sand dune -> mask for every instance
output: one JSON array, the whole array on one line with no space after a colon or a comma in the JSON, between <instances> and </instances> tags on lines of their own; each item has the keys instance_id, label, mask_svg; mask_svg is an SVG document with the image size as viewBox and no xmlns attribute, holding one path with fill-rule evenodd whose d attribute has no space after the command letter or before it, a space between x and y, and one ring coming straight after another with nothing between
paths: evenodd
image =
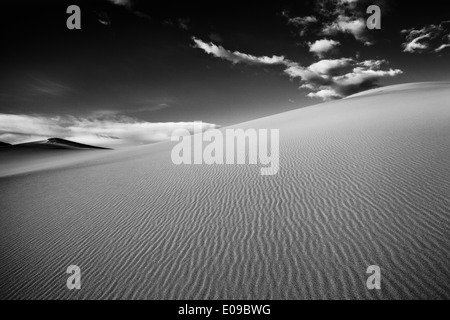
<instances>
[{"instance_id":1,"label":"sand dune","mask_svg":"<svg viewBox=\"0 0 450 320\"><path fill-rule=\"evenodd\" d=\"M97 150L109 150L111 149L101 147L82 144L63 139L55 138L50 139L13 145L9 144L0 145L0 173L0 177L4 176L8 176L58 168L67 166L71 164L80 163L86 160L98 157L105 157L104 153L99 154Z\"/></svg>"},{"instance_id":2,"label":"sand dune","mask_svg":"<svg viewBox=\"0 0 450 320\"><path fill-rule=\"evenodd\" d=\"M95 146L83 144L67 140L58 138L49 138L49 139L40 141L18 144L11 146L15 149L19 148L42 149L68 149L72 150L89 149L110 149L107 148Z\"/></svg>"},{"instance_id":3,"label":"sand dune","mask_svg":"<svg viewBox=\"0 0 450 320\"><path fill-rule=\"evenodd\" d=\"M35 150L23 149L21 150L14 150L13 153L0 150L0 177L24 174L35 172L40 172L44 170L51 170L69 166L73 164L79 164L91 159L102 158L108 155L108 151L88 150L79 151L71 150Z\"/></svg>"},{"instance_id":4,"label":"sand dune","mask_svg":"<svg viewBox=\"0 0 450 320\"><path fill-rule=\"evenodd\" d=\"M0 298L69 299L387 299L450 299L450 83L427 83L387 87L335 101L255 120L234 126L241 128L280 128L280 170L276 176L261 176L257 165L173 165L170 156L173 143L162 143L125 150L105 151L79 161L66 162L53 169L6 173L0 179L0 285ZM73 263L82 268L82 290L67 291L65 269ZM380 265L382 273L382 290L366 290L366 267L373 264Z\"/></svg>"}]
</instances>

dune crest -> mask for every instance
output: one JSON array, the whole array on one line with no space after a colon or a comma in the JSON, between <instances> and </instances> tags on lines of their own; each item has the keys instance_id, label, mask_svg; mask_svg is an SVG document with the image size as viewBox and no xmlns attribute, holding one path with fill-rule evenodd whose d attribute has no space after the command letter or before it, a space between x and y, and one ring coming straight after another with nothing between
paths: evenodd
<instances>
[{"instance_id":1,"label":"dune crest","mask_svg":"<svg viewBox=\"0 0 450 320\"><path fill-rule=\"evenodd\" d=\"M94 149L111 150L107 148L95 146L83 144L59 138L48 138L50 139L40 141L32 142L25 143L12 145L13 148L19 148L42 149L69 149L73 150L84 149Z\"/></svg>"}]
</instances>

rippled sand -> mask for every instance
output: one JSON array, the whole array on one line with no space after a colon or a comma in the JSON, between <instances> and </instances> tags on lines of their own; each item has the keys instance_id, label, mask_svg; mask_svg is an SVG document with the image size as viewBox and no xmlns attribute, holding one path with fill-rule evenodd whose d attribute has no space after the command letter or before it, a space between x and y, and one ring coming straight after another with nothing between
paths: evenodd
<instances>
[{"instance_id":1,"label":"rippled sand","mask_svg":"<svg viewBox=\"0 0 450 320\"><path fill-rule=\"evenodd\" d=\"M276 176L260 176L259 165L173 166L170 156L173 143L163 143L126 150L108 151L59 165L54 169L38 167L0 173L0 298L73 299L387 299L450 298L450 83L426 83L383 88L341 100L293 111L237 125L241 128L280 128L280 170ZM70 292L66 287L66 267L72 264L80 266L82 271L82 290ZM373 264L381 266L381 290L366 290L366 268Z\"/></svg>"}]
</instances>

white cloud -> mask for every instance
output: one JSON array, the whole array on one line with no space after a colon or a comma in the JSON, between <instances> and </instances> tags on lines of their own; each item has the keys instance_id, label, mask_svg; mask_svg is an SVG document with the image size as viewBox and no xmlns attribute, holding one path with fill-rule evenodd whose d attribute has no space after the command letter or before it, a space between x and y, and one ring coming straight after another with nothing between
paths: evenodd
<instances>
[{"instance_id":1,"label":"white cloud","mask_svg":"<svg viewBox=\"0 0 450 320\"><path fill-rule=\"evenodd\" d=\"M320 77L320 76L304 67L296 63L292 63L292 64L288 66L289 67L283 71L290 77L293 78L300 78L305 81L311 80L312 79L316 77Z\"/></svg>"},{"instance_id":2,"label":"white cloud","mask_svg":"<svg viewBox=\"0 0 450 320\"><path fill-rule=\"evenodd\" d=\"M285 11L283 14L288 20L288 24L294 25L297 26L305 26L318 22L318 20L315 16L295 17L289 17Z\"/></svg>"},{"instance_id":3,"label":"white cloud","mask_svg":"<svg viewBox=\"0 0 450 320\"><path fill-rule=\"evenodd\" d=\"M314 91L306 95L311 98L319 98L326 100L341 98L361 91L377 87L380 79L387 77L395 77L403 72L398 69L381 70L382 65L388 63L384 60L373 60L357 61L351 58L342 58L340 59L325 59L312 64L307 68L297 65L291 65L284 71L292 78L299 78L302 82L300 88Z\"/></svg>"},{"instance_id":4,"label":"white cloud","mask_svg":"<svg viewBox=\"0 0 450 320\"><path fill-rule=\"evenodd\" d=\"M309 24L315 23L319 20L314 16L307 16L303 17L299 17L289 18L288 16L288 24L290 24L298 26L305 26Z\"/></svg>"},{"instance_id":5,"label":"white cloud","mask_svg":"<svg viewBox=\"0 0 450 320\"><path fill-rule=\"evenodd\" d=\"M384 60L376 60L372 59L370 60L365 60L361 62L358 63L358 65L364 67L368 68L372 68L379 69L382 65L387 63L387 61L383 59Z\"/></svg>"},{"instance_id":6,"label":"white cloud","mask_svg":"<svg viewBox=\"0 0 450 320\"><path fill-rule=\"evenodd\" d=\"M314 91L307 95L312 98L320 98L326 100L340 98L365 90L377 87L380 79L386 77L393 77L402 73L399 69L382 70L381 67L388 62L384 60L370 60L358 61L352 58L328 59L323 59L310 65L311 66L305 67L282 56L265 57L257 57L235 51L231 52L222 47L209 43L209 44L194 38L197 47L216 57L230 61L233 63L263 64L276 64L285 66L284 73L291 78L298 78L301 82L300 88Z\"/></svg>"},{"instance_id":7,"label":"white cloud","mask_svg":"<svg viewBox=\"0 0 450 320\"><path fill-rule=\"evenodd\" d=\"M413 28L401 30L401 34L405 35L405 41L402 45L404 49L403 52L413 53L417 53L430 52L431 50L435 52L439 52L446 48L450 45L450 38L449 29L445 26L450 22L444 21L437 25L433 24L427 25L419 29ZM434 47L436 49L431 49Z\"/></svg>"},{"instance_id":8,"label":"white cloud","mask_svg":"<svg viewBox=\"0 0 450 320\"><path fill-rule=\"evenodd\" d=\"M324 54L330 51L340 44L338 41L325 39L320 39L322 40L318 40L313 43L309 43L309 51L314 53L315 54L320 58L324 56Z\"/></svg>"},{"instance_id":9,"label":"white cloud","mask_svg":"<svg viewBox=\"0 0 450 320\"><path fill-rule=\"evenodd\" d=\"M222 46L218 46L212 43L207 43L194 37L192 37L196 47L201 49L207 53L219 58L230 61L233 63L257 64L264 65L277 65L284 64L287 62L283 56L275 56L270 57L266 56L259 57L252 55L246 54L236 51L232 52L223 48Z\"/></svg>"},{"instance_id":10,"label":"white cloud","mask_svg":"<svg viewBox=\"0 0 450 320\"><path fill-rule=\"evenodd\" d=\"M443 44L434 50L435 52L439 52L449 47L450 47L450 44Z\"/></svg>"},{"instance_id":11,"label":"white cloud","mask_svg":"<svg viewBox=\"0 0 450 320\"><path fill-rule=\"evenodd\" d=\"M302 89L306 89L311 90L311 91L315 89L314 85L313 85L309 83L305 83L303 84L298 88Z\"/></svg>"},{"instance_id":12,"label":"white cloud","mask_svg":"<svg viewBox=\"0 0 450 320\"><path fill-rule=\"evenodd\" d=\"M322 30L323 34L330 35L335 35L339 33L349 33L353 35L355 39L365 43L366 45L371 44L367 39L365 35L366 31L366 21L362 18L354 18L346 16L341 14L337 18L336 20L329 24L325 26Z\"/></svg>"},{"instance_id":13,"label":"white cloud","mask_svg":"<svg viewBox=\"0 0 450 320\"><path fill-rule=\"evenodd\" d=\"M318 22L318 19L314 16L294 17L290 17L288 11L284 11L280 14L287 19L288 24L294 25L297 26L304 26Z\"/></svg>"},{"instance_id":14,"label":"white cloud","mask_svg":"<svg viewBox=\"0 0 450 320\"><path fill-rule=\"evenodd\" d=\"M316 92L312 92L306 95L311 98L319 98L323 100L329 100L341 98L342 96L340 95L332 89L324 89Z\"/></svg>"},{"instance_id":15,"label":"white cloud","mask_svg":"<svg viewBox=\"0 0 450 320\"><path fill-rule=\"evenodd\" d=\"M287 17L287 23L298 28L302 37L308 32L315 35L320 34L330 36L334 36L347 33L353 35L356 40L361 42L365 45L372 45L373 43L370 39L370 35L367 31L366 22L366 6L358 6L358 0L317 0L312 7L314 15L291 18L286 10L282 12L282 16Z\"/></svg>"},{"instance_id":16,"label":"white cloud","mask_svg":"<svg viewBox=\"0 0 450 320\"><path fill-rule=\"evenodd\" d=\"M387 76L392 77L402 73L400 69L378 70L374 70L366 69L359 67L355 67L352 72L342 75L333 77L333 80L337 85L342 86L359 85L365 81L372 79L376 79Z\"/></svg>"},{"instance_id":17,"label":"white cloud","mask_svg":"<svg viewBox=\"0 0 450 320\"><path fill-rule=\"evenodd\" d=\"M327 59L321 60L312 64L308 67L308 69L317 74L324 75L330 75L330 74L343 69L348 68L353 61L351 58L342 58L338 59Z\"/></svg>"},{"instance_id":18,"label":"white cloud","mask_svg":"<svg viewBox=\"0 0 450 320\"><path fill-rule=\"evenodd\" d=\"M169 140L172 132L178 129L185 129L193 133L194 122L167 122L161 123L143 122L127 117L118 117L115 119L105 120L101 120L93 118L80 118L71 116L61 117L50 117L35 115L24 115L0 114L0 119L1 137L3 142L14 143L18 143L33 140L40 136L42 141L47 138L55 137L68 139L76 142L104 146L143 144L151 143L160 141ZM214 124L202 123L204 130L219 127Z\"/></svg>"},{"instance_id":19,"label":"white cloud","mask_svg":"<svg viewBox=\"0 0 450 320\"><path fill-rule=\"evenodd\" d=\"M430 34L424 34L413 39L409 42L404 44L404 52L409 52L411 53L416 52L422 50L428 49L428 43L421 43L421 41L425 39L430 38Z\"/></svg>"}]
</instances>

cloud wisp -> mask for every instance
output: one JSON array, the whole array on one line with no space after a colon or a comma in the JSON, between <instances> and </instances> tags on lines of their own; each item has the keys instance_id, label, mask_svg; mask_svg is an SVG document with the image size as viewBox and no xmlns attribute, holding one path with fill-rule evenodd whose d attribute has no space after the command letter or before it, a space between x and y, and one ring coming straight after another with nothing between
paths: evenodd
<instances>
[{"instance_id":1,"label":"cloud wisp","mask_svg":"<svg viewBox=\"0 0 450 320\"><path fill-rule=\"evenodd\" d=\"M134 9L134 7L135 1L131 0L106 0L109 2L117 6L120 6L125 8L134 14L134 15L143 19L150 20L152 19L151 16L144 12L137 10ZM101 21L98 21L103 24L105 24ZM112 23L109 21L108 25Z\"/></svg>"},{"instance_id":2,"label":"cloud wisp","mask_svg":"<svg viewBox=\"0 0 450 320\"><path fill-rule=\"evenodd\" d=\"M405 37L405 41L402 45L403 49L403 52L412 53L417 53L440 52L445 49L450 47L450 31L449 29L450 21L444 21L439 24L433 24L427 25L419 29L415 28L405 29L400 32Z\"/></svg>"},{"instance_id":3,"label":"cloud wisp","mask_svg":"<svg viewBox=\"0 0 450 320\"><path fill-rule=\"evenodd\" d=\"M221 46L216 45L212 43L208 43L194 37L192 39L194 42L194 47L202 49L205 52L214 56L231 62L234 64L240 63L256 65L281 65L286 64L286 60L284 56L275 56L270 57L266 56L259 57L235 51L234 52L227 50Z\"/></svg>"},{"instance_id":4,"label":"cloud wisp","mask_svg":"<svg viewBox=\"0 0 450 320\"><path fill-rule=\"evenodd\" d=\"M287 24L296 27L299 31L300 36L303 36L309 31L310 27L316 25L319 21L317 17L312 15L308 16L300 17L290 17L288 11L284 11L280 14L287 19Z\"/></svg>"},{"instance_id":5,"label":"cloud wisp","mask_svg":"<svg viewBox=\"0 0 450 320\"><path fill-rule=\"evenodd\" d=\"M53 81L43 78L34 78L32 82L29 87L29 93L34 96L36 95L40 95L56 97L62 97L66 95L74 92L74 89L73 89L67 85Z\"/></svg>"},{"instance_id":6,"label":"cloud wisp","mask_svg":"<svg viewBox=\"0 0 450 320\"><path fill-rule=\"evenodd\" d=\"M120 6L131 7L132 3L132 1L130 0L107 0L110 2L116 5Z\"/></svg>"}]
</instances>

